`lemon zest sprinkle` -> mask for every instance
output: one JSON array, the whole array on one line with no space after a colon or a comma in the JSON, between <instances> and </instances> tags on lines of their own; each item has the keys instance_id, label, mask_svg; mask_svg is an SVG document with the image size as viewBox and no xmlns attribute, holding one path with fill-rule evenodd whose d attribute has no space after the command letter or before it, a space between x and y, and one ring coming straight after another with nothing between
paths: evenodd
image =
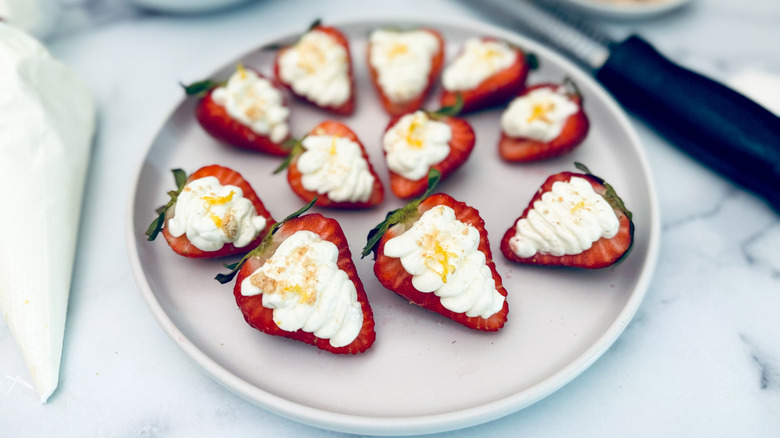
<instances>
[{"instance_id":1,"label":"lemon zest sprinkle","mask_svg":"<svg viewBox=\"0 0 780 438\"><path fill-rule=\"evenodd\" d=\"M423 140L420 135L417 135L425 122L425 119L422 117L414 116L410 125L409 130L405 139L409 146L420 150L423 146Z\"/></svg>"},{"instance_id":2,"label":"lemon zest sprinkle","mask_svg":"<svg viewBox=\"0 0 780 438\"><path fill-rule=\"evenodd\" d=\"M205 202L204 207L209 217L217 228L221 228L223 224L222 218L212 212L211 207L217 205L223 205L231 201L235 193L232 189L227 196L203 196L202 198Z\"/></svg>"},{"instance_id":3,"label":"lemon zest sprinkle","mask_svg":"<svg viewBox=\"0 0 780 438\"><path fill-rule=\"evenodd\" d=\"M547 105L541 104L537 104L532 107L532 113L527 120L528 124L536 120L539 120L546 123L551 123L551 121L548 117L548 113L555 108L555 103L548 103Z\"/></svg>"},{"instance_id":4,"label":"lemon zest sprinkle","mask_svg":"<svg viewBox=\"0 0 780 438\"><path fill-rule=\"evenodd\" d=\"M586 205L584 201L585 200L581 200L571 208L571 213L575 213L576 211L581 209L585 207Z\"/></svg>"},{"instance_id":5,"label":"lemon zest sprinkle","mask_svg":"<svg viewBox=\"0 0 780 438\"><path fill-rule=\"evenodd\" d=\"M237 71L239 74L241 79L245 80L246 78L247 80L247 73L243 65L244 64L239 63L238 65L237 63Z\"/></svg>"},{"instance_id":6,"label":"lemon zest sprinkle","mask_svg":"<svg viewBox=\"0 0 780 438\"><path fill-rule=\"evenodd\" d=\"M456 270L455 266L450 263L452 258L457 257L455 253L447 251L442 247L438 240L435 240L433 244L432 254L425 258L425 265L441 277L443 283L447 283L447 277ZM440 266L441 271L437 270Z\"/></svg>"},{"instance_id":7,"label":"lemon zest sprinkle","mask_svg":"<svg viewBox=\"0 0 780 438\"><path fill-rule=\"evenodd\" d=\"M402 55L408 53L408 46L404 44L397 43L392 46L388 53L388 57L392 59L396 57L397 56Z\"/></svg>"}]
</instances>

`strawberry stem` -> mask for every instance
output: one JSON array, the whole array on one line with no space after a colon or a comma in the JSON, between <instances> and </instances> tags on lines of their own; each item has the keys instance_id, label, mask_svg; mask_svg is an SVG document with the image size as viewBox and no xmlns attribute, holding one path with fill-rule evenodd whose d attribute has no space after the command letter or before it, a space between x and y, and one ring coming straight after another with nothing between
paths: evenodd
<instances>
[{"instance_id":1,"label":"strawberry stem","mask_svg":"<svg viewBox=\"0 0 780 438\"><path fill-rule=\"evenodd\" d=\"M464 101L461 93L456 93L456 101L453 105L447 106L441 108L436 111L428 113L432 118L438 119L446 117L453 117L460 113L464 105Z\"/></svg>"},{"instance_id":2,"label":"strawberry stem","mask_svg":"<svg viewBox=\"0 0 780 438\"><path fill-rule=\"evenodd\" d=\"M165 222L165 216L169 208L174 206L187 181L187 174L181 169L173 169L172 171L177 188L177 190L172 190L167 193L170 199L165 205L158 207L155 211L157 216L147 229L144 235L148 236L147 241L154 241L161 231Z\"/></svg>"},{"instance_id":3,"label":"strawberry stem","mask_svg":"<svg viewBox=\"0 0 780 438\"><path fill-rule=\"evenodd\" d=\"M307 32L309 32L322 25L322 20L319 18L317 18L311 23L307 30Z\"/></svg>"},{"instance_id":4,"label":"strawberry stem","mask_svg":"<svg viewBox=\"0 0 780 438\"><path fill-rule=\"evenodd\" d=\"M215 279L222 284L225 284L229 282L234 278L241 268L246 260L253 256L262 253L270 244L274 235L283 224L292 219L298 217L311 208L316 203L317 197L316 195L311 201L281 221L273 224L269 230L268 234L263 238L259 245L244 256L239 261L228 264L223 264L224 267L230 270L227 274L220 273L215 276Z\"/></svg>"},{"instance_id":5,"label":"strawberry stem","mask_svg":"<svg viewBox=\"0 0 780 438\"><path fill-rule=\"evenodd\" d=\"M595 175L583 164L578 162L574 162L575 167L588 175L597 179L605 186L605 192L603 196L613 208L622 211L631 221L632 217L632 213L626 207L623 200L619 196L613 187L602 178Z\"/></svg>"},{"instance_id":6,"label":"strawberry stem","mask_svg":"<svg viewBox=\"0 0 780 438\"><path fill-rule=\"evenodd\" d=\"M319 17L312 22L304 33L295 37L293 41L289 42L283 41L276 42L265 45L260 48L261 51L278 51L278 50L296 45L305 34L311 31L320 26L321 26L322 22Z\"/></svg>"},{"instance_id":7,"label":"strawberry stem","mask_svg":"<svg viewBox=\"0 0 780 438\"><path fill-rule=\"evenodd\" d=\"M293 139L292 138L285 141L282 145L283 148L291 150L282 162L273 172L274 175L279 173L288 168L294 159L303 152L303 148L302 143L303 139L299 140Z\"/></svg>"},{"instance_id":8,"label":"strawberry stem","mask_svg":"<svg viewBox=\"0 0 780 438\"><path fill-rule=\"evenodd\" d=\"M423 195L404 206L398 209L390 211L386 216L385 220L380 223L371 230L367 237L367 243L361 253L361 258L363 258L373 251L378 243L391 226L405 221L412 214L416 212L420 202L430 196L433 192L441 177L441 173L436 168L431 168L428 177L428 185L427 189Z\"/></svg>"}]
</instances>

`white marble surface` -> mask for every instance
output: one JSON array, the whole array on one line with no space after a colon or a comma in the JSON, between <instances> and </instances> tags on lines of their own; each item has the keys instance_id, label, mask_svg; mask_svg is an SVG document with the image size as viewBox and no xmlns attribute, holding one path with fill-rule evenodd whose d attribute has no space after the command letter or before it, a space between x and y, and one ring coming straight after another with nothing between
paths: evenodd
<instances>
[{"instance_id":1,"label":"white marble surface","mask_svg":"<svg viewBox=\"0 0 780 438\"><path fill-rule=\"evenodd\" d=\"M329 437L342 435L299 424L262 410L229 392L200 371L157 325L136 289L127 260L124 237L125 217L134 174L148 143L181 93L177 81L192 81L272 35L297 29L317 16L329 20L367 17L408 17L412 12L427 16L485 19L463 4L444 0L376 2L295 0L254 2L217 14L193 16L170 16L139 11L121 0L66 1L61 25L47 42L52 52L84 77L99 104L100 123L93 154L70 302L59 388L46 405L41 405L5 323L0 320L0 437L65 436L123 436L162 437L219 436ZM522 436L532 437L675 436L780 436L780 223L778 215L760 201L698 165L634 119L655 176L662 217L660 258L649 291L633 322L610 350L582 375L552 395L523 410L487 424L438 435L450 437ZM724 81L748 67L779 74L780 6L775 0L700 0L680 12L647 22L604 23L615 36L636 30L674 60Z\"/></svg>"}]
</instances>

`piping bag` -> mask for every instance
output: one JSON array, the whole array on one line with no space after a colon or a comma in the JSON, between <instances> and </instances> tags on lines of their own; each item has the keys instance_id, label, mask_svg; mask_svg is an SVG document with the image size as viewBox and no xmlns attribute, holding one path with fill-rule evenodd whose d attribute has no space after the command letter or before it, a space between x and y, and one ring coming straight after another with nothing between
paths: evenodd
<instances>
[{"instance_id":1,"label":"piping bag","mask_svg":"<svg viewBox=\"0 0 780 438\"><path fill-rule=\"evenodd\" d=\"M46 402L58 385L66 315L83 193L96 117L94 103L85 86L73 71L52 57L43 45L25 31L0 21L0 158L0 185L3 189L2 215L4 224L0 229L0 309L28 367L33 384L42 402Z\"/></svg>"}]
</instances>

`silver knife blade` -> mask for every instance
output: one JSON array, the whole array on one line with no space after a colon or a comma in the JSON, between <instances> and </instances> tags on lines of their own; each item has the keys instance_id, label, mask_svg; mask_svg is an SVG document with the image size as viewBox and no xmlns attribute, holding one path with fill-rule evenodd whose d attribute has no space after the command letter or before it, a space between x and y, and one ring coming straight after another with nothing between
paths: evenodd
<instances>
[{"instance_id":1,"label":"silver knife blade","mask_svg":"<svg viewBox=\"0 0 780 438\"><path fill-rule=\"evenodd\" d=\"M536 4L526 0L480 0L476 5L480 9L495 17L510 17L514 24L518 25L525 31L538 39L543 40L569 55L591 69L596 70L603 66L610 54L609 46L612 42L610 38L583 22L574 22L575 18L561 10L554 10L553 13L544 10L555 6L545 5L545 9Z\"/></svg>"}]
</instances>

